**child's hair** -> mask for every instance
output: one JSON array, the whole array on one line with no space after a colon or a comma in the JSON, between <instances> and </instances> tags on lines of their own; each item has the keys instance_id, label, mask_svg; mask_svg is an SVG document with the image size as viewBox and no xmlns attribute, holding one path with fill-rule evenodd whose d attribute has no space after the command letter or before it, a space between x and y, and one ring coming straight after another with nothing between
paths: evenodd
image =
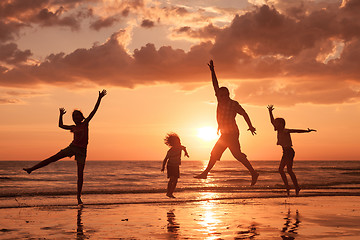
<instances>
[{"instance_id":1,"label":"child's hair","mask_svg":"<svg viewBox=\"0 0 360 240\"><path fill-rule=\"evenodd\" d=\"M179 136L175 133L171 132L172 133L168 133L164 139L164 143L168 146L171 147L175 145L177 143L175 142L180 142L180 140Z\"/></svg>"},{"instance_id":2,"label":"child's hair","mask_svg":"<svg viewBox=\"0 0 360 240\"><path fill-rule=\"evenodd\" d=\"M279 128L281 129L285 128L285 120L282 118L277 118L273 121L275 121L275 125Z\"/></svg>"},{"instance_id":3,"label":"child's hair","mask_svg":"<svg viewBox=\"0 0 360 240\"><path fill-rule=\"evenodd\" d=\"M83 121L85 118L83 114L80 110L74 110L72 114L72 116L73 118L76 113L77 113L81 115Z\"/></svg>"}]
</instances>

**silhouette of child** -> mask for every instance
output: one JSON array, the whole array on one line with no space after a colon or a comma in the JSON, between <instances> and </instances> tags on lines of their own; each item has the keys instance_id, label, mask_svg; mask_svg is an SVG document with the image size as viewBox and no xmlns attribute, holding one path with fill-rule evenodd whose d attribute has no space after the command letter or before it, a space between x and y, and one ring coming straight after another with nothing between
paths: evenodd
<instances>
[{"instance_id":1,"label":"silhouette of child","mask_svg":"<svg viewBox=\"0 0 360 240\"><path fill-rule=\"evenodd\" d=\"M313 129L302 130L298 129L289 129L285 128L285 120L282 118L278 118L274 119L273 114L274 109L273 105L268 105L267 109L268 107L271 122L274 126L274 130L277 131L277 145L281 145L283 149L283 153L279 168L279 172L285 185L288 197L290 194L290 187L288 183L287 178L284 171L285 166L287 167L287 171L291 178L294 185L295 189L296 196L298 196L301 189L298 184L296 176L292 169L293 165L293 161L295 154L295 152L292 147L292 142L290 134L293 133L307 133L313 131L317 131Z\"/></svg>"},{"instance_id":2,"label":"silhouette of child","mask_svg":"<svg viewBox=\"0 0 360 240\"><path fill-rule=\"evenodd\" d=\"M167 153L165 158L164 158L161 171L163 172L165 168L166 165L167 167L167 178L169 178L169 180L167 188L167 192L166 196L170 198L175 198L173 194L174 191L176 187L180 173L179 167L181 164L181 154L183 150L184 152L186 157L189 157L186 147L182 146L181 143L179 136L175 133L170 133L165 137L164 142L165 144L170 147L170 148Z\"/></svg>"},{"instance_id":3,"label":"silhouette of child","mask_svg":"<svg viewBox=\"0 0 360 240\"><path fill-rule=\"evenodd\" d=\"M29 174L35 170L46 166L51 163L59 160L66 157L71 157L75 155L75 159L77 162L77 172L78 176L77 185L77 196L78 204L82 204L81 195L83 183L83 174L84 170L87 151L88 139L88 129L89 123L95 114L100 104L102 98L107 94L106 90L102 90L99 94L97 101L94 108L87 118L84 117L81 111L77 110L73 110L72 117L75 125L63 125L63 116L66 112L64 108L59 109L60 113L59 118L59 127L66 130L70 130L74 135L73 140L69 146L63 149L56 154L42 161L30 168L22 168Z\"/></svg>"}]
</instances>

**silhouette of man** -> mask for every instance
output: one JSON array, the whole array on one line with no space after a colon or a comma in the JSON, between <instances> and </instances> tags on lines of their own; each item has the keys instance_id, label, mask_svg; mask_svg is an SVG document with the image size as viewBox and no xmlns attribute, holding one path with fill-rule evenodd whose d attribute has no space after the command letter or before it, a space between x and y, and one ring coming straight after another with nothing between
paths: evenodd
<instances>
[{"instance_id":1,"label":"silhouette of man","mask_svg":"<svg viewBox=\"0 0 360 240\"><path fill-rule=\"evenodd\" d=\"M244 119L248 125L249 129L253 135L256 134L256 129L253 127L249 117L245 110L242 108L238 102L231 99L230 97L229 90L225 87L219 87L218 81L215 73L213 61L211 60L208 65L211 71L212 81L214 89L218 104L217 107L217 112L218 132L222 133L220 137L215 145L212 150L210 159L207 168L200 174L194 177L200 179L206 179L208 174L215 164L221 157L224 151L229 148L233 156L247 168L250 172L252 176L252 180L251 185L255 184L259 175L253 168L251 164L248 160L246 155L241 152L239 140L239 130L235 118L237 114L243 115Z\"/></svg>"}]
</instances>

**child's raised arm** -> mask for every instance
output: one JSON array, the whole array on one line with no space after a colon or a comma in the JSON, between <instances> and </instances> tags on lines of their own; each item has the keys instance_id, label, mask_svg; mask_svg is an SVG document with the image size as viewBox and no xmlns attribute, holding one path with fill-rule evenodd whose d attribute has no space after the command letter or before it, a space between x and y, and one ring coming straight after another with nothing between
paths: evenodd
<instances>
[{"instance_id":1,"label":"child's raised arm","mask_svg":"<svg viewBox=\"0 0 360 240\"><path fill-rule=\"evenodd\" d=\"M63 129L70 130L71 130L72 126L66 125L63 124L63 116L66 112L67 111L63 108L59 108L59 121L58 126Z\"/></svg>"},{"instance_id":2,"label":"child's raised arm","mask_svg":"<svg viewBox=\"0 0 360 240\"><path fill-rule=\"evenodd\" d=\"M102 98L107 94L107 92L105 89L100 92L99 90L99 95L96 103L93 110L92 111L89 115L85 120L87 122L89 122L93 117L98 109L99 106Z\"/></svg>"},{"instance_id":3,"label":"child's raised arm","mask_svg":"<svg viewBox=\"0 0 360 240\"><path fill-rule=\"evenodd\" d=\"M268 105L267 107L269 111L270 119L271 122L274 127L275 127L274 122L274 118L273 113L272 113L274 109L273 105Z\"/></svg>"}]
</instances>

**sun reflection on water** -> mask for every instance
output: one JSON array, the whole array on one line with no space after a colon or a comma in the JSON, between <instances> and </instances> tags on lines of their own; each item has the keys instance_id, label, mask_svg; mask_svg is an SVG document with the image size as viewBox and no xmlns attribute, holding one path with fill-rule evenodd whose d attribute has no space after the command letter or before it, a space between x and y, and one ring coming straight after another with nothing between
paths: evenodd
<instances>
[{"instance_id":1,"label":"sun reflection on water","mask_svg":"<svg viewBox=\"0 0 360 240\"><path fill-rule=\"evenodd\" d=\"M219 231L219 225L222 225L222 221L220 219L217 215L217 211L214 211L216 207L217 202L213 200L207 200L209 201L205 201L199 202L199 212L201 212L200 216L199 223L202 227L198 230L209 236L204 239L206 239L210 240L214 239L218 239L221 234ZM217 193L211 192L201 192L200 194L200 198L205 199L216 199L218 195Z\"/></svg>"}]
</instances>

